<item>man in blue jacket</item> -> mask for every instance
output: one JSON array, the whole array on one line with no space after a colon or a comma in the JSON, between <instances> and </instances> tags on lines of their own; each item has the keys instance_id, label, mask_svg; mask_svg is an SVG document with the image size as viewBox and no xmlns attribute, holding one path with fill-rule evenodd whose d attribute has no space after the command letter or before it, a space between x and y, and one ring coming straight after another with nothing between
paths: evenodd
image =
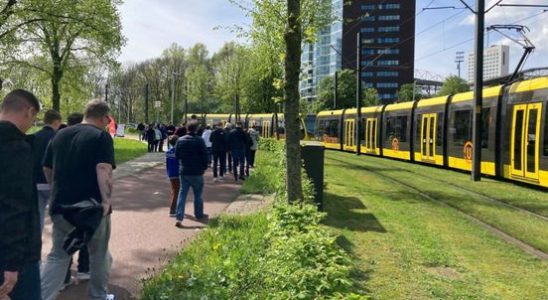
<instances>
[{"instance_id":1,"label":"man in blue jacket","mask_svg":"<svg viewBox=\"0 0 548 300\"><path fill-rule=\"evenodd\" d=\"M203 213L203 204L202 193L204 184L203 175L208 165L208 160L205 142L201 137L197 135L198 123L194 121L187 124L187 134L179 139L176 146L176 157L180 162L180 170L179 170L181 186L178 199L176 213L176 227L183 228L182 222L184 217L186 198L188 192L192 186L194 196L194 216L199 220L209 217Z\"/></svg>"}]
</instances>

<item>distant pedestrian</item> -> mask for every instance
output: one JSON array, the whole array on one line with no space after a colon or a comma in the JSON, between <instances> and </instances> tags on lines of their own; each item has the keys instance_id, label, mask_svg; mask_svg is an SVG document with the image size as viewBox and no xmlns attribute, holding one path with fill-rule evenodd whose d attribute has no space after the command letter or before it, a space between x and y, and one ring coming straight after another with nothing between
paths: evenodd
<instances>
[{"instance_id":1,"label":"distant pedestrian","mask_svg":"<svg viewBox=\"0 0 548 300\"><path fill-rule=\"evenodd\" d=\"M209 125L205 127L205 129L201 135L204 140L206 147L208 159L208 168L211 164L211 150L212 146L211 139L210 141L212 131L210 126Z\"/></svg>"},{"instance_id":2,"label":"distant pedestrian","mask_svg":"<svg viewBox=\"0 0 548 300\"><path fill-rule=\"evenodd\" d=\"M139 123L137 126L137 129L139 133L139 140L141 141L146 139L146 137L145 133L146 127L143 123Z\"/></svg>"},{"instance_id":3,"label":"distant pedestrian","mask_svg":"<svg viewBox=\"0 0 548 300\"><path fill-rule=\"evenodd\" d=\"M146 132L146 138L148 146L148 152L154 152L155 140L155 136L154 125L152 124L150 124L147 129Z\"/></svg>"},{"instance_id":4,"label":"distant pedestrian","mask_svg":"<svg viewBox=\"0 0 548 300\"><path fill-rule=\"evenodd\" d=\"M67 125L70 126L71 126L82 123L84 116L82 113L73 113L69 115L67 119Z\"/></svg>"},{"instance_id":5,"label":"distant pedestrian","mask_svg":"<svg viewBox=\"0 0 548 300\"><path fill-rule=\"evenodd\" d=\"M255 160L256 152L258 148L258 144L260 139L260 135L259 134L256 130L256 126L254 124L248 131L249 136L251 140L252 144L250 148L250 154L248 164L252 167L250 168L254 168L254 164Z\"/></svg>"},{"instance_id":6,"label":"distant pedestrian","mask_svg":"<svg viewBox=\"0 0 548 300\"><path fill-rule=\"evenodd\" d=\"M226 150L226 159L228 167L227 169L229 173L232 173L233 172L232 163L232 156L228 148L228 145L229 141L228 141L231 130L234 128L232 124L229 122L228 121L225 125L224 129L226 142L227 147Z\"/></svg>"},{"instance_id":7,"label":"distant pedestrian","mask_svg":"<svg viewBox=\"0 0 548 300\"><path fill-rule=\"evenodd\" d=\"M159 152L160 150L159 148L161 140L162 140L162 133L159 127L159 125L156 125L153 130L154 130L154 152ZM162 141L162 145L163 147L163 143Z\"/></svg>"},{"instance_id":8,"label":"distant pedestrian","mask_svg":"<svg viewBox=\"0 0 548 300\"><path fill-rule=\"evenodd\" d=\"M115 167L113 141L111 137L104 129L109 123L109 106L105 101L95 100L87 104L84 115L84 122L59 131L51 142L44 159L44 172L48 181L53 185L50 212L53 224L52 235L53 246L41 273L43 300L53 300L57 297L71 259L69 254L84 245L88 247L90 258L90 266L89 299L107 299L107 286L113 258L108 250L111 226L112 171ZM82 203L89 207L84 218L80 212Z\"/></svg>"},{"instance_id":9,"label":"distant pedestrian","mask_svg":"<svg viewBox=\"0 0 548 300\"><path fill-rule=\"evenodd\" d=\"M62 118L59 112L53 110L49 110L44 113L44 127L33 135L33 147L34 169L34 179L36 184L38 200L38 205L40 217L40 226L42 232L44 225L45 210L50 197L50 187L44 175L42 167L42 161L48 145L51 140L62 123Z\"/></svg>"},{"instance_id":10,"label":"distant pedestrian","mask_svg":"<svg viewBox=\"0 0 548 300\"><path fill-rule=\"evenodd\" d=\"M246 145L247 143L246 136L243 130L241 122L236 122L235 128L231 130L228 139L228 147L230 152L232 156L232 164L233 170L232 170L235 181L241 180L245 180L244 174L245 152Z\"/></svg>"},{"instance_id":11,"label":"distant pedestrian","mask_svg":"<svg viewBox=\"0 0 548 300\"><path fill-rule=\"evenodd\" d=\"M31 144L27 140L25 134L32 126L40 107L39 101L31 92L17 89L7 94L0 104L0 299L25 300L41 300L39 266L41 247L41 234L38 207L38 201L35 195L35 186L33 182L33 164Z\"/></svg>"},{"instance_id":12,"label":"distant pedestrian","mask_svg":"<svg viewBox=\"0 0 548 300\"><path fill-rule=\"evenodd\" d=\"M176 145L178 140L178 136L173 135L169 137L168 143L171 147L166 153L166 169L168 178L170 181L172 189L170 209L169 217L176 217L176 211L177 201L180 189L179 166L179 162L176 156Z\"/></svg>"},{"instance_id":13,"label":"distant pedestrian","mask_svg":"<svg viewBox=\"0 0 548 300\"><path fill-rule=\"evenodd\" d=\"M186 135L186 124L182 124L181 126L176 129L174 134L178 136L178 137L182 137Z\"/></svg>"},{"instance_id":14,"label":"distant pedestrian","mask_svg":"<svg viewBox=\"0 0 548 300\"><path fill-rule=\"evenodd\" d=\"M210 138L212 146L211 150L213 158L213 165L212 165L214 181L223 180L226 172L226 140L225 133L222 127L222 123L220 122L216 124Z\"/></svg>"},{"instance_id":15,"label":"distant pedestrian","mask_svg":"<svg viewBox=\"0 0 548 300\"><path fill-rule=\"evenodd\" d=\"M194 194L194 215L199 220L209 217L203 213L203 204L202 193L204 184L203 175L207 167L207 154L205 144L202 138L196 134L198 123L192 122L187 125L187 135L179 138L176 147L176 156L180 163L180 177L181 187L178 199L176 213L176 227L183 228L182 222L184 217L186 198L191 186Z\"/></svg>"},{"instance_id":16,"label":"distant pedestrian","mask_svg":"<svg viewBox=\"0 0 548 300\"><path fill-rule=\"evenodd\" d=\"M160 131L161 135L158 147L158 151L160 152L164 152L163 150L164 146L164 142L168 137L165 125L162 124L158 126L158 128Z\"/></svg>"}]
</instances>

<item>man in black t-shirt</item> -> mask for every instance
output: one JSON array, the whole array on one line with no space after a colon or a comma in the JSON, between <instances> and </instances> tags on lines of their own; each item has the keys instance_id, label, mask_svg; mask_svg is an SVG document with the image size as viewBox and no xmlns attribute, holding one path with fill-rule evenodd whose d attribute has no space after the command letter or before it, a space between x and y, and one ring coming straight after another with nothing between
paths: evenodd
<instances>
[{"instance_id":1,"label":"man in black t-shirt","mask_svg":"<svg viewBox=\"0 0 548 300\"><path fill-rule=\"evenodd\" d=\"M96 100L88 103L85 110L83 123L59 131L52 141L46 152L43 164L46 177L52 185L52 196L50 208L50 212L53 223L53 230L52 234L53 246L42 272L42 294L43 300L54 300L57 296L58 292L62 285L65 274L71 258L63 248L64 239L74 228L61 214L61 205L71 205L92 198L99 202L103 207L103 218L91 239L87 244L90 255L90 267L91 275L89 287L89 299L105 299L107 295L107 285L112 262L112 258L108 250L108 245L111 227L110 222L112 183L112 171L115 167L113 142L111 137L103 128L109 124L109 108L106 102Z\"/></svg>"}]
</instances>

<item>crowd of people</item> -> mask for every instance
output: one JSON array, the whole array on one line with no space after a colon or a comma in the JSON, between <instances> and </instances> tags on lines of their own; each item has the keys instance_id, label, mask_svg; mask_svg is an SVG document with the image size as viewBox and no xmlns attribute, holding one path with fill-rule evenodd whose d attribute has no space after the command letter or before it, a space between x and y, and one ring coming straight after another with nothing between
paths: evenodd
<instances>
[{"instance_id":1,"label":"crowd of people","mask_svg":"<svg viewBox=\"0 0 548 300\"><path fill-rule=\"evenodd\" d=\"M113 171L116 167L112 136L104 129L111 121L109 116L110 108L106 102L99 100L89 101L83 113L70 114L65 125L60 113L54 110L44 111L44 126L37 132L27 135L41 109L38 99L30 92L18 89L7 94L0 104L0 205L0 300L55 300L62 289L76 281L89 280L88 298L96 300L114 299L107 288L112 262L108 247L111 230ZM183 228L187 192L192 188L194 195L194 216L198 221L209 217L204 212L202 194L206 169L211 169L215 183L223 180L230 173L235 181L244 180L253 167L259 136L254 127L245 130L242 123L220 123L204 126L193 115L189 122L180 127L160 124L139 124L140 140L147 140L149 152L162 152L167 139L166 167L172 190L169 214L176 219L175 227ZM52 247L45 262L41 262L42 234L47 210L52 220ZM72 256L79 251L76 276L71 275Z\"/></svg>"},{"instance_id":2,"label":"crowd of people","mask_svg":"<svg viewBox=\"0 0 548 300\"><path fill-rule=\"evenodd\" d=\"M68 123L63 125L61 114L53 109L44 113L44 127L32 135L26 134L33 125L41 108L38 99L30 92L18 89L7 94L0 104L0 194L0 300L54 300L62 289L75 280L89 280L89 298L98 300L113 299L113 295L106 293L112 260L108 248L111 227L110 223L112 188L112 172L115 167L113 140L104 128L110 123L108 103L99 100L89 101L83 113L74 113L67 117ZM52 223L52 247L45 262L41 262L42 234L47 207ZM71 276L72 255L79 251L78 271L75 277Z\"/></svg>"},{"instance_id":3,"label":"crowd of people","mask_svg":"<svg viewBox=\"0 0 548 300\"><path fill-rule=\"evenodd\" d=\"M195 218L200 219L205 218L203 212L203 202L202 198L203 184L203 175L207 169L211 168L214 182L224 181L225 175L231 173L235 181L244 180L250 174L250 170L254 167L255 154L260 136L253 126L245 131L241 122L236 122L235 124L218 122L212 126L208 125L202 126L193 114L189 123L178 128L174 132L168 139L168 150L166 154L166 167L167 175L171 183L172 191L170 210L170 216L176 218L176 226L182 228L186 197L190 188L193 188L194 198Z\"/></svg>"}]
</instances>

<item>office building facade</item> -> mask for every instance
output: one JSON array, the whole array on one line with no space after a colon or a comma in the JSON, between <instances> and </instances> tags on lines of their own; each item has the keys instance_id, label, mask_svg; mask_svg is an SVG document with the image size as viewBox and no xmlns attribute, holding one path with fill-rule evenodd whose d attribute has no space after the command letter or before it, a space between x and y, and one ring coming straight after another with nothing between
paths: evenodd
<instances>
[{"instance_id":1,"label":"office building facade","mask_svg":"<svg viewBox=\"0 0 548 300\"><path fill-rule=\"evenodd\" d=\"M509 46L503 45L494 45L484 50L484 64L483 62L484 69L483 74L484 80L487 80L508 75L509 73L509 58L510 50ZM468 82L473 84L475 77L475 57L474 53L470 53L468 57Z\"/></svg>"},{"instance_id":2,"label":"office building facade","mask_svg":"<svg viewBox=\"0 0 548 300\"><path fill-rule=\"evenodd\" d=\"M304 74L301 84L301 96L306 99L311 100L315 98L317 88L322 79L328 76L333 76L340 68L357 70L357 33L361 31L362 58L358 72L361 78L364 88L371 87L376 89L383 103L393 103L397 98L397 92L402 84L413 83L414 67L415 1L394 0L390 1L382 0L359 0L349 1L333 0L333 9L340 20L331 26L321 30L315 45L303 45L303 66Z\"/></svg>"}]
</instances>

